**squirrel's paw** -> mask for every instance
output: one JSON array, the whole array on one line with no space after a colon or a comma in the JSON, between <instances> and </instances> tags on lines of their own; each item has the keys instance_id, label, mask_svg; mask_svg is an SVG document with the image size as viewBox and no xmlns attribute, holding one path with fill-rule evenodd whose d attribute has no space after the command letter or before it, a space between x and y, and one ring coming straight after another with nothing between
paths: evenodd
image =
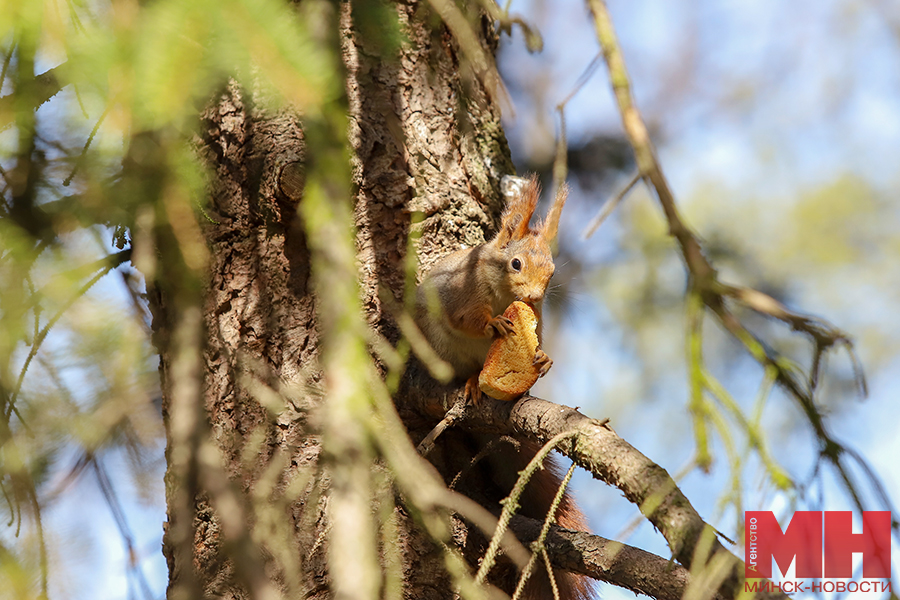
<instances>
[{"instance_id":1,"label":"squirrel's paw","mask_svg":"<svg viewBox=\"0 0 900 600\"><path fill-rule=\"evenodd\" d=\"M510 319L502 315L490 319L485 329L485 333L491 336L502 337L506 337L515 333L514 325Z\"/></svg>"},{"instance_id":2,"label":"squirrel's paw","mask_svg":"<svg viewBox=\"0 0 900 600\"><path fill-rule=\"evenodd\" d=\"M478 405L482 398L482 392L479 387L479 377L477 374L467 379L465 387L465 395L466 399L476 405Z\"/></svg>"},{"instance_id":3,"label":"squirrel's paw","mask_svg":"<svg viewBox=\"0 0 900 600\"><path fill-rule=\"evenodd\" d=\"M537 367L539 371L539 376L544 376L550 369L553 363L552 359L541 349L537 349L536 353L533 360L533 365Z\"/></svg>"}]
</instances>

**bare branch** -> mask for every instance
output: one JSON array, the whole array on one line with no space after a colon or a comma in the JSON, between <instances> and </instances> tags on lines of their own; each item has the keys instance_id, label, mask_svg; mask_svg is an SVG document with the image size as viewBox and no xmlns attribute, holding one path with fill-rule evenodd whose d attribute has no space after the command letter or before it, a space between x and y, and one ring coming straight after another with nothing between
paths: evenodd
<instances>
[{"instance_id":1,"label":"bare branch","mask_svg":"<svg viewBox=\"0 0 900 600\"><path fill-rule=\"evenodd\" d=\"M418 445L417 450L421 456L426 456L433 450L435 442L442 433L464 415L466 406L465 398L454 404L444 417Z\"/></svg>"},{"instance_id":2,"label":"bare branch","mask_svg":"<svg viewBox=\"0 0 900 600\"><path fill-rule=\"evenodd\" d=\"M596 217L588 225L582 235L584 239L590 238L599 227L612 213L619 204L628 194L633 187L637 184L641 177L639 172L633 175L625 185L619 191L616 195L604 203Z\"/></svg>"},{"instance_id":3,"label":"bare branch","mask_svg":"<svg viewBox=\"0 0 900 600\"><path fill-rule=\"evenodd\" d=\"M678 565L672 565L670 560L626 544L583 532L576 532L551 525L544 546L553 564L558 568L588 576L660 600L680 600L688 586L691 576L688 570ZM537 539L541 531L541 522L517 514L511 521L510 528L523 543L531 543ZM716 594L712 598L721 599L722 595Z\"/></svg>"}]
</instances>

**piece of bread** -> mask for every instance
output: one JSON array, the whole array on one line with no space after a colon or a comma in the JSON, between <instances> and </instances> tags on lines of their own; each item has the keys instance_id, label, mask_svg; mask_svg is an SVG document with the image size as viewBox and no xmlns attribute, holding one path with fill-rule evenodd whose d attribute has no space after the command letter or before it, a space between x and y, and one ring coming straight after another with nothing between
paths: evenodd
<instances>
[{"instance_id":1,"label":"piece of bread","mask_svg":"<svg viewBox=\"0 0 900 600\"><path fill-rule=\"evenodd\" d=\"M517 399L530 389L540 376L540 371L533 363L538 346L537 326L538 318L532 306L520 301L515 301L504 311L504 316L512 321L515 333L495 340L489 348L484 365L478 379L479 387L482 392L495 399L509 401Z\"/></svg>"}]
</instances>

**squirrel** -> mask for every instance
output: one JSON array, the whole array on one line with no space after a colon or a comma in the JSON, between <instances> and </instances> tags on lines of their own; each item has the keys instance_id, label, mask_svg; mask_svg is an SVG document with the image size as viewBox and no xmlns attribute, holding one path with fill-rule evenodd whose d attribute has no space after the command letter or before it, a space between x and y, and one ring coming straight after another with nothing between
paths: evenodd
<instances>
[{"instance_id":1,"label":"squirrel","mask_svg":"<svg viewBox=\"0 0 900 600\"><path fill-rule=\"evenodd\" d=\"M457 379L466 379L466 396L473 401L479 400L478 375L484 363L490 345L495 338L514 334L512 322L502 314L513 301L521 300L531 304L538 317L537 333L539 345L533 361L541 376L549 371L553 361L541 348L541 304L555 269L550 246L556 238L560 215L568 194L566 186L560 187L553 205L544 221L532 228L529 223L540 196L540 187L536 176L532 175L519 190L514 190L502 215L500 230L490 241L474 247L461 249L439 260L427 274L417 290L415 321L438 355L452 366Z\"/></svg>"},{"instance_id":2,"label":"squirrel","mask_svg":"<svg viewBox=\"0 0 900 600\"><path fill-rule=\"evenodd\" d=\"M546 218L534 227L529 224L541 193L537 176L533 175L508 193L499 231L490 241L474 247L459 250L439 260L424 277L416 292L415 320L424 335L439 356L453 367L457 382L466 381L466 397L474 402L480 400L478 378L492 340L514 334L512 323L502 314L513 301L522 300L533 306L538 317L537 332L539 343L533 362L544 376L553 363L541 347L541 305L555 270L551 247L557 235L560 216L568 194L566 186L561 186ZM531 441L518 442L515 446L501 443L472 469L470 461L492 439L488 436L454 430L446 432L439 450L430 458L450 480L454 473L464 473L455 489L498 511L499 502L509 494L518 476L541 446ZM535 473L522 496L520 514L543 522L561 481L560 468L551 455L545 459L545 468ZM563 600L579 600L592 597L592 586L590 578L566 572L554 574ZM558 509L556 522L563 528L586 531L586 519L567 492ZM553 597L550 581L542 566L525 588L525 598L536 600ZM517 578L513 568L499 575L502 587L513 587Z\"/></svg>"}]
</instances>

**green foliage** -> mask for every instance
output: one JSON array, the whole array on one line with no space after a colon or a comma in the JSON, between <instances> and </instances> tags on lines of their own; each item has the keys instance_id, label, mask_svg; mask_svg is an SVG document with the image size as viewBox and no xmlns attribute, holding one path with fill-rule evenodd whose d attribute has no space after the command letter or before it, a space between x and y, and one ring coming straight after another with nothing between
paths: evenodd
<instances>
[{"instance_id":1,"label":"green foliage","mask_svg":"<svg viewBox=\"0 0 900 600\"><path fill-rule=\"evenodd\" d=\"M95 5L79 10L67 5L66 25L62 31L54 31L56 44L65 50L67 81L82 86L81 94L95 95L114 110L111 121L120 130L157 128L168 125L183 126L195 120L199 109L230 77L249 87L265 84L273 91L266 99L279 105L288 102L305 111L315 111L318 106L339 94L341 82L325 65L325 59L312 27L316 20L314 15L300 15L286 4L275 0L252 1L162 0L140 8L138 4ZM19 25L41 28L40 18Z\"/></svg>"},{"instance_id":2,"label":"green foliage","mask_svg":"<svg viewBox=\"0 0 900 600\"><path fill-rule=\"evenodd\" d=\"M123 448L132 456L137 490L148 490L143 471L158 449L162 431L158 411L151 402L158 386L141 289L127 270L109 273L135 254L150 278L158 274L178 281L171 267L156 271L161 262L175 264L151 246L153 233L169 224L177 242L164 250L180 255L186 268L198 273L205 267L206 251L196 222L206 216L207 179L192 145L203 107L230 81L256 91L252 99L264 111L289 105L311 116L343 94L343 79L321 37L329 6L304 2L299 9L278 0L119 2L46 2L0 1L0 44L3 67L0 104L0 170L3 197L0 207L0 489L0 515L12 528L0 533L0 588L5 598L45 596L49 555L66 550L49 545L43 533L42 503L64 494L90 464L100 475L105 454ZM106 497L112 511L120 510L112 488ZM159 487L145 495L159 497Z\"/></svg>"},{"instance_id":3,"label":"green foliage","mask_svg":"<svg viewBox=\"0 0 900 600\"><path fill-rule=\"evenodd\" d=\"M785 216L779 236L783 241L779 249L783 256L791 257L797 266L805 264L827 269L837 266L859 263L861 259L871 253L873 240L869 237L873 230L872 223L879 210L878 192L856 177L844 176L820 188L812 190L795 201Z\"/></svg>"},{"instance_id":4,"label":"green foliage","mask_svg":"<svg viewBox=\"0 0 900 600\"><path fill-rule=\"evenodd\" d=\"M398 21L396 9L387 0L369 0L352 3L352 17L357 26L359 42L364 52L368 52L385 60L394 58L406 40L405 34L402 30Z\"/></svg>"}]
</instances>

